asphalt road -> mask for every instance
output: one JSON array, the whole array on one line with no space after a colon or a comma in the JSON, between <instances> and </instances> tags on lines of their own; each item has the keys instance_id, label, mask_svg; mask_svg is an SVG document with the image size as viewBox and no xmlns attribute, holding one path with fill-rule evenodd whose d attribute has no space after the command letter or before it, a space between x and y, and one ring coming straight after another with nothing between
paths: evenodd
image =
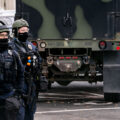
<instances>
[{"instance_id":1,"label":"asphalt road","mask_svg":"<svg viewBox=\"0 0 120 120\"><path fill-rule=\"evenodd\" d=\"M66 87L58 85L59 84L55 83L52 85L52 89L50 90L46 93L40 93L37 105L37 110L35 116L35 120L120 120L120 103L116 103L108 102L104 101L103 94L103 85L102 83L94 84L89 84L86 82L72 82L71 84Z\"/></svg>"}]
</instances>

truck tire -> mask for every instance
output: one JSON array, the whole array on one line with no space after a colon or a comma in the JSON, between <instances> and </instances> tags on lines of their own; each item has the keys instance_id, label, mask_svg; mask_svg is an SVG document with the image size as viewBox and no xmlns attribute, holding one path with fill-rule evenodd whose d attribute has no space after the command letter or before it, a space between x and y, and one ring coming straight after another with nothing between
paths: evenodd
<instances>
[{"instance_id":1,"label":"truck tire","mask_svg":"<svg viewBox=\"0 0 120 120\"><path fill-rule=\"evenodd\" d=\"M48 89L50 90L52 86L52 84L49 80L48 82Z\"/></svg>"},{"instance_id":2,"label":"truck tire","mask_svg":"<svg viewBox=\"0 0 120 120\"><path fill-rule=\"evenodd\" d=\"M72 82L70 81L57 81L57 83L63 86L66 86L70 84Z\"/></svg>"},{"instance_id":3,"label":"truck tire","mask_svg":"<svg viewBox=\"0 0 120 120\"><path fill-rule=\"evenodd\" d=\"M118 93L104 93L104 97L105 101L110 102L119 102L120 100L120 94Z\"/></svg>"}]
</instances>

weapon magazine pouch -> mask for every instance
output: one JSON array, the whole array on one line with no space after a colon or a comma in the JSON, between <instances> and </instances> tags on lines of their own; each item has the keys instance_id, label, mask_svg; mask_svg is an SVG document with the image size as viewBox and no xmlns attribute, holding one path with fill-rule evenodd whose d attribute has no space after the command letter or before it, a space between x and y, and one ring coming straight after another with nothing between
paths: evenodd
<instances>
[{"instance_id":1,"label":"weapon magazine pouch","mask_svg":"<svg viewBox=\"0 0 120 120\"><path fill-rule=\"evenodd\" d=\"M5 62L5 79L6 79L6 81L8 81L8 82L15 82L15 80L17 76L17 62L16 62L16 59L14 54L12 54L12 56L11 59L10 59ZM12 52L13 53L13 52Z\"/></svg>"},{"instance_id":2,"label":"weapon magazine pouch","mask_svg":"<svg viewBox=\"0 0 120 120\"><path fill-rule=\"evenodd\" d=\"M6 62L5 65L5 80L8 82L15 82L16 76L16 70L14 66L10 65L10 62ZM10 69L11 67L11 71Z\"/></svg>"},{"instance_id":3,"label":"weapon magazine pouch","mask_svg":"<svg viewBox=\"0 0 120 120\"><path fill-rule=\"evenodd\" d=\"M4 99L3 104L2 106L1 104L2 108L0 110L0 114L1 112L0 116L0 120L17 120L17 115L18 115L21 103L20 100L16 99L18 98L12 97L8 97L10 98Z\"/></svg>"},{"instance_id":4,"label":"weapon magazine pouch","mask_svg":"<svg viewBox=\"0 0 120 120\"><path fill-rule=\"evenodd\" d=\"M21 105L20 99L19 101L16 97L10 97L6 99L5 102L5 109L8 110L16 110L16 112L20 110L19 109Z\"/></svg>"},{"instance_id":5,"label":"weapon magazine pouch","mask_svg":"<svg viewBox=\"0 0 120 120\"><path fill-rule=\"evenodd\" d=\"M3 67L4 69L4 63L0 63L0 82L4 81L4 72Z\"/></svg>"}]
</instances>

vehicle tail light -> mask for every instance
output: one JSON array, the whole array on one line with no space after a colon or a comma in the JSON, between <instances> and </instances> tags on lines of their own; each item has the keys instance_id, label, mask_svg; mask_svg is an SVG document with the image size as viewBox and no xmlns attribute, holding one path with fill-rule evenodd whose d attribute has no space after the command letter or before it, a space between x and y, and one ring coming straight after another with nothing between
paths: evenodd
<instances>
[{"instance_id":1,"label":"vehicle tail light","mask_svg":"<svg viewBox=\"0 0 120 120\"><path fill-rule=\"evenodd\" d=\"M117 45L116 50L120 50L120 46L118 46Z\"/></svg>"},{"instance_id":2,"label":"vehicle tail light","mask_svg":"<svg viewBox=\"0 0 120 120\"><path fill-rule=\"evenodd\" d=\"M106 47L106 42L104 41L100 41L99 44L99 48L101 49L105 49Z\"/></svg>"},{"instance_id":3,"label":"vehicle tail light","mask_svg":"<svg viewBox=\"0 0 120 120\"><path fill-rule=\"evenodd\" d=\"M35 41L31 43L35 46L37 46L37 42L36 43Z\"/></svg>"},{"instance_id":4,"label":"vehicle tail light","mask_svg":"<svg viewBox=\"0 0 120 120\"><path fill-rule=\"evenodd\" d=\"M64 59L64 57L59 57L60 60Z\"/></svg>"},{"instance_id":5,"label":"vehicle tail light","mask_svg":"<svg viewBox=\"0 0 120 120\"><path fill-rule=\"evenodd\" d=\"M72 59L78 59L78 57L77 56L73 56Z\"/></svg>"},{"instance_id":6,"label":"vehicle tail light","mask_svg":"<svg viewBox=\"0 0 120 120\"><path fill-rule=\"evenodd\" d=\"M71 57L66 57L66 59L71 59Z\"/></svg>"}]
</instances>

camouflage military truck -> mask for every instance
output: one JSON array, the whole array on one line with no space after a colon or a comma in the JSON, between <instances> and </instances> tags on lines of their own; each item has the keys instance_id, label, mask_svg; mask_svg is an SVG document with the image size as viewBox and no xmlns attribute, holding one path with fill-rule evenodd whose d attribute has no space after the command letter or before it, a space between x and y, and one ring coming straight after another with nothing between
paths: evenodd
<instances>
[{"instance_id":1,"label":"camouflage military truck","mask_svg":"<svg viewBox=\"0 0 120 120\"><path fill-rule=\"evenodd\" d=\"M62 85L68 85L72 81L87 81L91 83L93 82L102 81L104 82L104 96L106 100L111 101L118 101L120 92L120 0L16 0L16 19L22 17L28 21L30 25L31 39L33 44L37 46L43 59L43 69L42 73L47 76L50 82L51 83L55 81Z\"/></svg>"}]
</instances>

